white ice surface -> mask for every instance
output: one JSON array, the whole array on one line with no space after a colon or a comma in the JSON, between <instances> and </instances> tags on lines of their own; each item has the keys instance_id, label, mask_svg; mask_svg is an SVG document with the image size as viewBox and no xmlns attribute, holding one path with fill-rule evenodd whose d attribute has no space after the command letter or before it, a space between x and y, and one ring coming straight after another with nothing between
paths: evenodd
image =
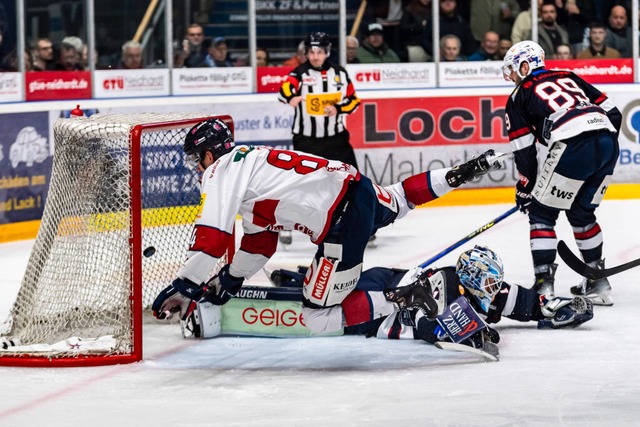
<instances>
[{"instance_id":1,"label":"white ice surface","mask_svg":"<svg viewBox=\"0 0 640 427\"><path fill-rule=\"evenodd\" d=\"M247 338L220 338L203 341L183 340L177 325L146 324L144 333L145 355L142 363L109 367L49 369L0 367L0 426L86 425L90 426L171 425L304 426L308 425L531 426L628 426L640 424L640 267L612 277L614 307L596 307L594 320L575 330L539 331L533 323L523 324L504 319L497 327L502 336L500 363L484 363L474 355L444 352L418 341L391 341L351 337L292 339ZM487 206L419 209L378 234L378 248L366 252L365 265L408 267L422 262L509 208L508 204ZM478 242L496 250L505 261L507 281L529 286L533 279L526 218L518 212L435 264L439 266L453 264L459 252ZM605 201L598 212L605 239L605 254L609 267L640 257L640 201ZM4 319L16 295L33 241L0 244L0 321ZM279 252L268 264L272 268L307 264L314 249L302 235L295 234L293 246ZM580 278L559 261L555 292L565 296ZM569 226L563 216L558 224L558 235L576 251ZM267 284L261 274L250 281L256 284Z\"/></svg>"}]
</instances>

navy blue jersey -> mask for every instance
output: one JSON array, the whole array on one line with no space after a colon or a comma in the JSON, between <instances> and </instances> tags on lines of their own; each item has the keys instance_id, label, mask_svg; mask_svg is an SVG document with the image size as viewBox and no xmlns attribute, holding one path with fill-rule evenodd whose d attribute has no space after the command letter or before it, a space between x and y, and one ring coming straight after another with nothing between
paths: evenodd
<instances>
[{"instance_id":1,"label":"navy blue jersey","mask_svg":"<svg viewBox=\"0 0 640 427\"><path fill-rule=\"evenodd\" d=\"M510 141L514 152L514 158L519 175L519 184L522 190L530 192L535 184L537 173L536 140L546 146L558 141L567 141L583 133L598 131L619 132L622 117L619 111L603 93L571 71L538 69L534 71L519 84L509 98L506 107L505 118Z\"/></svg>"}]
</instances>

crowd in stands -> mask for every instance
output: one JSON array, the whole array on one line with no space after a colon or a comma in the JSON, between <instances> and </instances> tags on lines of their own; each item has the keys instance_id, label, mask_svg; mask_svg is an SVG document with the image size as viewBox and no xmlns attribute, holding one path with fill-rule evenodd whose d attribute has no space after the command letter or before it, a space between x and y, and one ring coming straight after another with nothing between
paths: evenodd
<instances>
[{"instance_id":1,"label":"crowd in stands","mask_svg":"<svg viewBox=\"0 0 640 427\"><path fill-rule=\"evenodd\" d=\"M545 51L547 58L601 58L632 57L632 32L630 18L631 2L616 0L536 0L538 8L538 41ZM434 0L439 2L440 61L470 61L501 60L513 44L532 37L530 1L510 0ZM432 0L373 0L368 3L367 24L361 31L359 62L388 62L396 56L402 62L421 62L433 60L433 35ZM597 32L592 37L591 31Z\"/></svg>"},{"instance_id":2,"label":"crowd in stands","mask_svg":"<svg viewBox=\"0 0 640 427\"><path fill-rule=\"evenodd\" d=\"M439 1L440 61L472 61L501 60L513 44L532 37L530 1L521 0L372 0L367 2L367 7L357 37L346 36L347 63L385 63L433 61L433 30L432 1ZM630 20L631 0L536 0L538 9L538 41L548 58L566 59L625 58L632 56L632 30ZM249 65L246 53L231 59L227 42L223 36L207 38L202 25L194 23L187 28L182 41L174 43L173 67L227 67ZM89 69L86 43L78 37L69 36L54 44L49 38L40 38L24 50L25 69L29 71ZM121 51L95 56L97 69L136 69L166 66L162 60L144 64L144 47L137 40L127 40L121 47ZM304 45L302 41L291 57L281 63L270 63L268 51L261 47L255 51L257 66L274 65L296 67L305 61ZM0 71L18 71L18 56L15 49L1 58Z\"/></svg>"}]
</instances>

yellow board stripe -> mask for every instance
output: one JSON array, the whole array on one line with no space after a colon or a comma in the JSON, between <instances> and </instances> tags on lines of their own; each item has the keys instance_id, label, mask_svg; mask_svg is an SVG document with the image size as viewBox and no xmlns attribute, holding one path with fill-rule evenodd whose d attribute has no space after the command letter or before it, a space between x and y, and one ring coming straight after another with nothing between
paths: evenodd
<instances>
[{"instance_id":1,"label":"yellow board stripe","mask_svg":"<svg viewBox=\"0 0 640 427\"><path fill-rule=\"evenodd\" d=\"M487 189L459 189L451 192L446 195L423 206L424 207L433 207L488 204L515 203L514 187L502 187ZM192 223L198 211L192 206L184 207L177 207L150 209L143 211L142 219L144 227L149 227ZM38 220L0 224L0 243L21 240L32 239L36 237L40 224ZM640 199L640 184L612 184L608 189L605 195L605 199L611 200ZM91 223L93 228L99 225L109 224L108 227L124 227L127 223L116 217L120 214L101 214L95 216Z\"/></svg>"}]
</instances>

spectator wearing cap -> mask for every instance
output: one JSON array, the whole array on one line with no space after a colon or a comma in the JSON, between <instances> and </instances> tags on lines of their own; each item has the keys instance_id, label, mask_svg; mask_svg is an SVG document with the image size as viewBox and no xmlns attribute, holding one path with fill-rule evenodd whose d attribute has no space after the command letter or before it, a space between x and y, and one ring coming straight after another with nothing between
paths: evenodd
<instances>
[{"instance_id":1,"label":"spectator wearing cap","mask_svg":"<svg viewBox=\"0 0 640 427\"><path fill-rule=\"evenodd\" d=\"M52 70L59 71L74 71L83 70L84 68L81 62L81 54L74 45L65 42L61 43L57 61Z\"/></svg>"},{"instance_id":2,"label":"spectator wearing cap","mask_svg":"<svg viewBox=\"0 0 640 427\"><path fill-rule=\"evenodd\" d=\"M400 62L398 55L392 50L389 47L384 40L384 31L382 25L378 23L372 23L367 26L365 34L366 36L358 50L358 56L360 59L361 63L396 63Z\"/></svg>"},{"instance_id":3,"label":"spectator wearing cap","mask_svg":"<svg viewBox=\"0 0 640 427\"><path fill-rule=\"evenodd\" d=\"M223 37L215 37L211 42L208 48L208 53L204 60L205 66L212 67L233 67L232 63L228 60L228 49L226 41Z\"/></svg>"}]
</instances>

